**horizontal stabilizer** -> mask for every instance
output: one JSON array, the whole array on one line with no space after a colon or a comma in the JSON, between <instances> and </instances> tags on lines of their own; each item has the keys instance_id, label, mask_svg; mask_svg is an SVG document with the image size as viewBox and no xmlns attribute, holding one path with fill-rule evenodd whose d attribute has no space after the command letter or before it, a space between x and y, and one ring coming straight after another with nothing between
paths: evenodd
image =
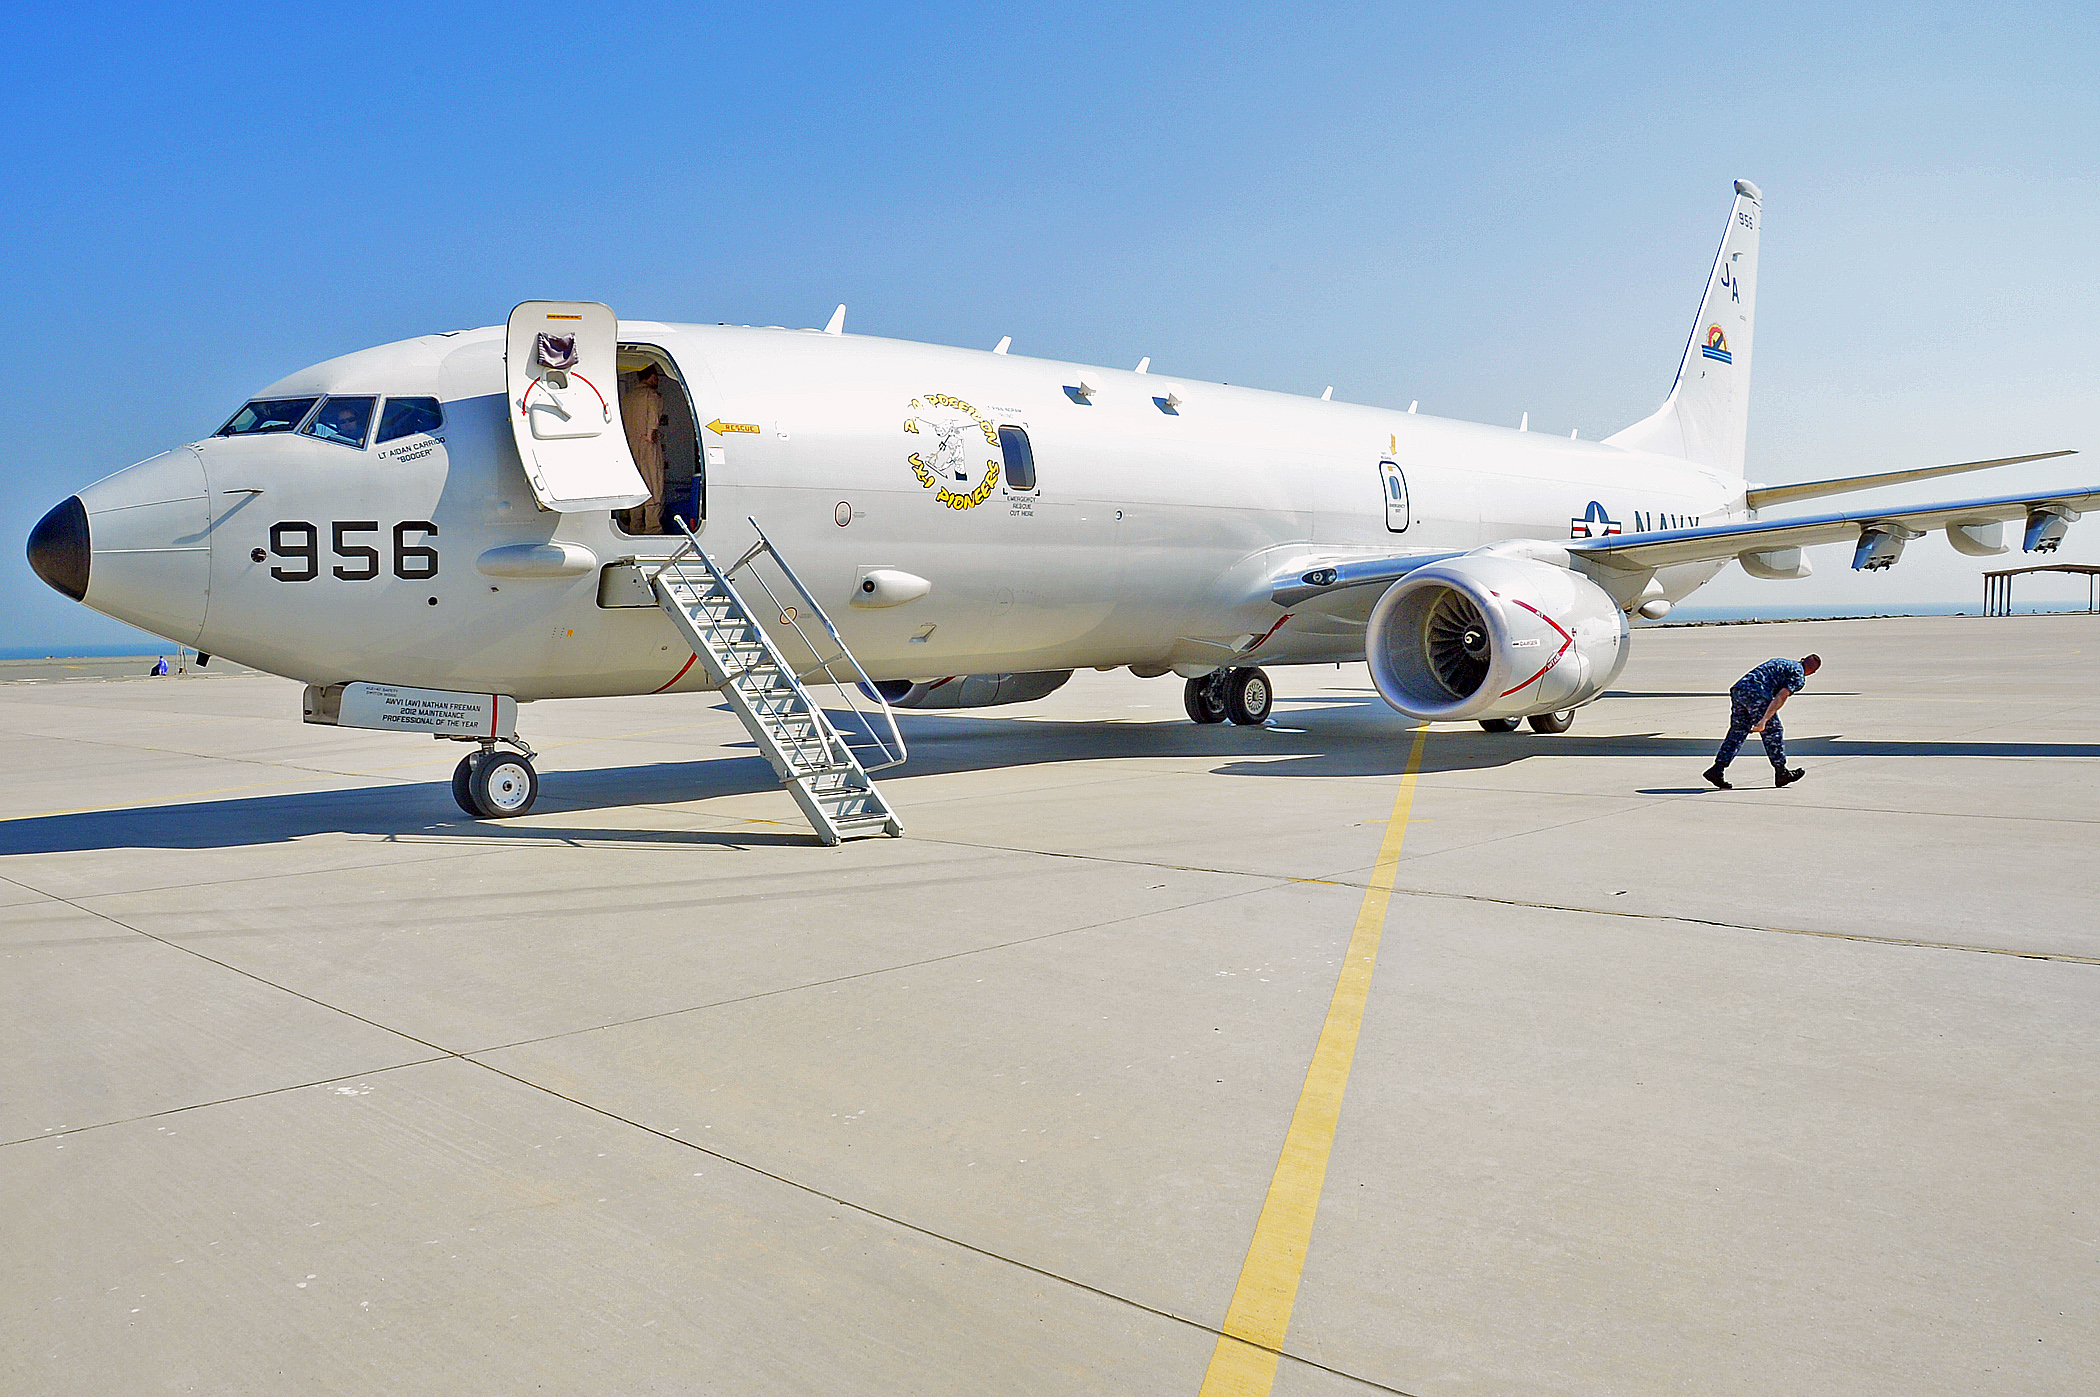
<instances>
[{"instance_id":1,"label":"horizontal stabilizer","mask_svg":"<svg viewBox=\"0 0 2100 1397\"><path fill-rule=\"evenodd\" d=\"M1949 475L2076 454L2072 449L2049 452L1819 481L1752 487L1746 492L1746 503L1751 510L1795 501L1880 488Z\"/></svg>"}]
</instances>

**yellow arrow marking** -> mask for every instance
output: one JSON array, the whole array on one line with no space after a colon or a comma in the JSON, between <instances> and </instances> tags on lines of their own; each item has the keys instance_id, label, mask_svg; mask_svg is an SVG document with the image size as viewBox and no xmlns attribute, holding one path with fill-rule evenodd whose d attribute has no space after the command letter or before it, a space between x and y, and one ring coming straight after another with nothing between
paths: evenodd
<instances>
[{"instance_id":1,"label":"yellow arrow marking","mask_svg":"<svg viewBox=\"0 0 2100 1397\"><path fill-rule=\"evenodd\" d=\"M734 433L758 434L762 431L758 424L726 423L718 419L707 424L707 430L713 431L719 434Z\"/></svg>"}]
</instances>

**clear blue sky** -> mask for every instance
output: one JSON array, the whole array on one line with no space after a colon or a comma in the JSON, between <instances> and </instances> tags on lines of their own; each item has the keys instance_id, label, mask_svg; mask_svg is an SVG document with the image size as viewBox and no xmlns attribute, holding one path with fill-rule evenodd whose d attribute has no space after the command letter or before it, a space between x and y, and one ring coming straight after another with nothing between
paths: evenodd
<instances>
[{"instance_id":1,"label":"clear blue sky","mask_svg":"<svg viewBox=\"0 0 2100 1397\"><path fill-rule=\"evenodd\" d=\"M1599 437L1646 414L1666 391L1738 175L1767 195L1749 473L1776 482L2072 445L2088 455L1954 487L1957 492L2100 480L2094 340L2100 292L2091 249L2100 220L2100 24L2091 5L1990 7L1065 6L1043 8L368 6L335 9L39 7L14 21L4 61L10 368L0 386L0 647L114 643L133 633L61 599L27 572L21 540L44 509L106 472L211 430L256 387L323 357L432 330L497 322L526 297L600 298L631 317L806 325L847 301L853 331L1097 361L1316 394L1515 425ZM1701 602L1973 601L1981 563L1926 540L1887 576L1851 574L1842 550L1822 550L1812 582L1759 584L1731 571ZM2073 528L2064 560L2100 560L2100 519Z\"/></svg>"}]
</instances>

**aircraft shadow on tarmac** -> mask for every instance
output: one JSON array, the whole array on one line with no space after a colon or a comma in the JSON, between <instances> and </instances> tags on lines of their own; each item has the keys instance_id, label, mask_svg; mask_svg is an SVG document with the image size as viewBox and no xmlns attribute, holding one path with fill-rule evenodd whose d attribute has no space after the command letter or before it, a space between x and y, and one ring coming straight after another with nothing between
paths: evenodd
<instances>
[{"instance_id":1,"label":"aircraft shadow on tarmac","mask_svg":"<svg viewBox=\"0 0 2100 1397\"><path fill-rule=\"evenodd\" d=\"M735 755L545 774L535 814L524 822L470 821L456 809L447 782L395 784L50 815L0 822L0 855L133 848L213 848L261 845L326 834L459 842L604 843L733 848L807 844L815 837L795 823L774 830L672 830L548 821L547 817L621 807L672 804L778 789L769 768L743 743ZM912 713L900 715L912 760L891 779L1099 759L1219 758L1212 774L1269 778L1397 776L1405 770L1412 739L1381 700L1338 698L1279 712L1266 727L1150 722L1108 722ZM1703 766L1710 762L1719 736L1541 734L1443 730L1424 748L1424 773L1485 770L1544 756L1667 758ZM1854 739L1830 735L1789 737L1789 758L1899 757L2100 758L2100 744ZM1705 787L1689 785L1645 789L1641 794L1703 794ZM1762 757L1752 743L1744 762ZM908 809L909 786L898 793Z\"/></svg>"}]
</instances>

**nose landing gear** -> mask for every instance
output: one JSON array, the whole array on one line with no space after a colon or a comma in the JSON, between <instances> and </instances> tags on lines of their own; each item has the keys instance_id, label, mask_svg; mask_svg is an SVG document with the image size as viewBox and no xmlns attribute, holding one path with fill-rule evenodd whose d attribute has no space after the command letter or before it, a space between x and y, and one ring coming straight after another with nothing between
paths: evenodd
<instances>
[{"instance_id":1,"label":"nose landing gear","mask_svg":"<svg viewBox=\"0 0 2100 1397\"><path fill-rule=\"evenodd\" d=\"M452 794L459 807L471 817L497 819L526 815L537 799L538 781L531 749L511 738L518 751L500 751L494 741L482 739L481 749L462 758L452 774Z\"/></svg>"},{"instance_id":2,"label":"nose landing gear","mask_svg":"<svg viewBox=\"0 0 2100 1397\"><path fill-rule=\"evenodd\" d=\"M1228 720L1238 725L1255 726L1267 721L1273 702L1273 689L1267 674L1259 668L1236 668L1218 671L1187 680L1184 691L1184 705L1191 719L1199 724L1213 724Z\"/></svg>"}]
</instances>

